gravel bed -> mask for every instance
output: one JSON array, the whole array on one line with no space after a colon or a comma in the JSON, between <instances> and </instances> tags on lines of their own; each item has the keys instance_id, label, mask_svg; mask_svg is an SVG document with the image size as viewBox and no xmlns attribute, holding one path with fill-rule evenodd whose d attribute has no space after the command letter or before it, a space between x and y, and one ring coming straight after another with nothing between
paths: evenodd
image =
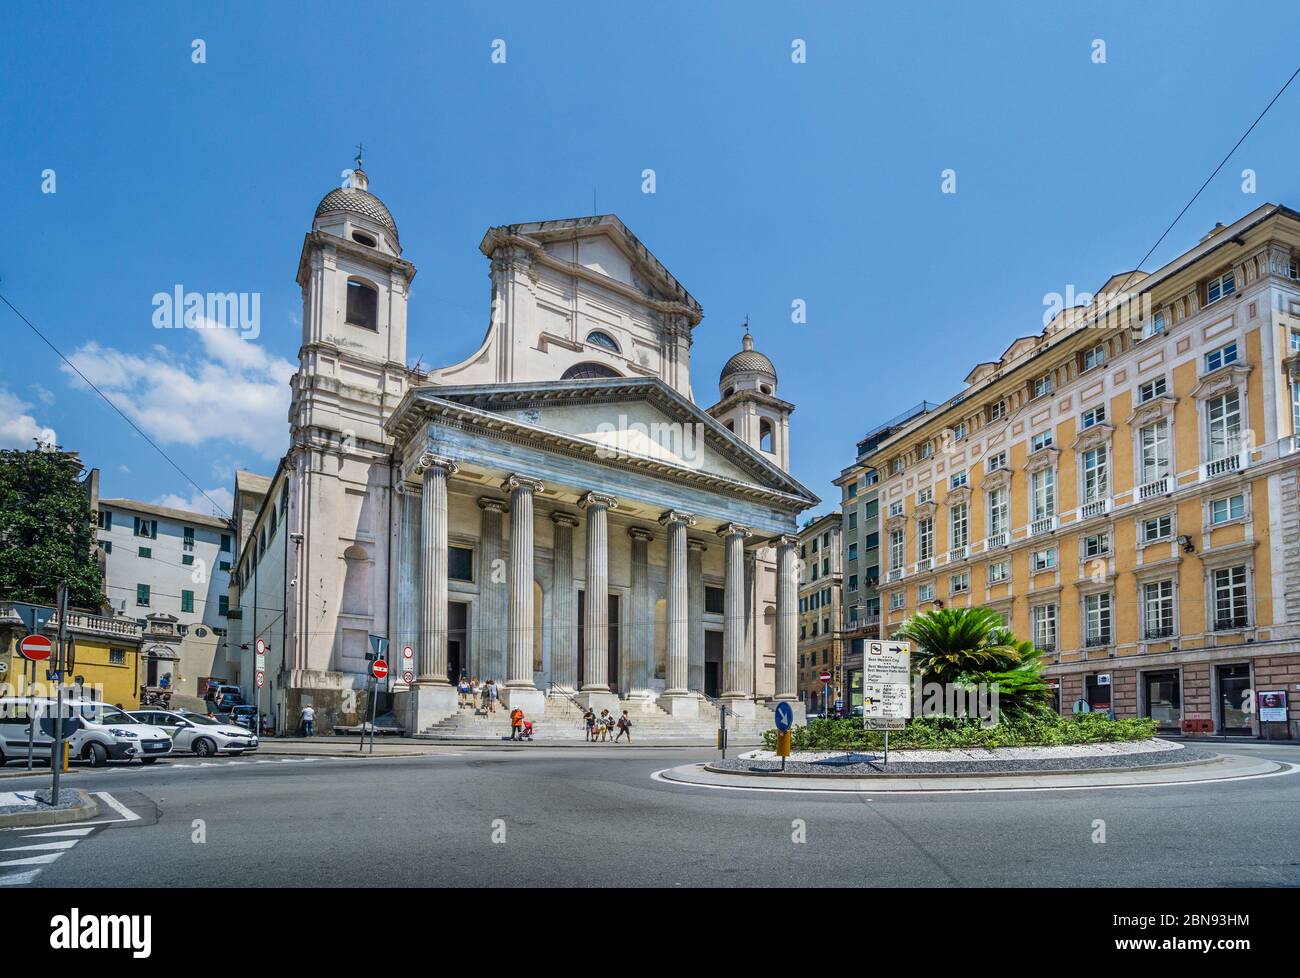
<instances>
[{"instance_id":1,"label":"gravel bed","mask_svg":"<svg viewBox=\"0 0 1300 978\"><path fill-rule=\"evenodd\" d=\"M833 777L866 777L878 775L1002 774L1136 768L1204 761L1217 756L1214 752L1154 739L1146 741L1053 747L891 751L888 765L883 764L883 752L797 752L787 760L785 774L814 775ZM739 757L711 762L708 769L737 774L769 774L780 771L780 759L767 751L753 751Z\"/></svg>"}]
</instances>

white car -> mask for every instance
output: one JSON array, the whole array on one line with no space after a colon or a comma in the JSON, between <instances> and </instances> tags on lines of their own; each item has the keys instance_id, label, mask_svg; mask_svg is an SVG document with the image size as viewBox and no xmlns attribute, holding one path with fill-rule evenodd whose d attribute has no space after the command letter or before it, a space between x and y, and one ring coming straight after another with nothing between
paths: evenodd
<instances>
[{"instance_id":1,"label":"white car","mask_svg":"<svg viewBox=\"0 0 1300 978\"><path fill-rule=\"evenodd\" d=\"M69 699L63 701L63 735L67 740L71 757L87 761L94 767L104 766L109 760L137 760L150 765L172 751L172 740L166 731L142 722L117 707L97 701ZM53 743L53 720L56 710L56 700L44 697L13 697L0 700L0 766L10 760L26 757L29 729L32 734L32 753L34 758L49 759Z\"/></svg>"},{"instance_id":2,"label":"white car","mask_svg":"<svg viewBox=\"0 0 1300 978\"><path fill-rule=\"evenodd\" d=\"M257 736L244 727L197 713L142 709L131 713L137 720L159 728L170 734L175 749L191 751L197 756L205 757L221 754L237 755L257 749L259 742Z\"/></svg>"}]
</instances>

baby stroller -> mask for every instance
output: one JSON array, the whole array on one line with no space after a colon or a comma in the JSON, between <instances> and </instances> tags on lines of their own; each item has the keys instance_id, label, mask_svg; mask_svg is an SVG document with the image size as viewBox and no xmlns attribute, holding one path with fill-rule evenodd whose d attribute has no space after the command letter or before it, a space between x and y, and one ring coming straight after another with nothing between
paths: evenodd
<instances>
[{"instance_id":1,"label":"baby stroller","mask_svg":"<svg viewBox=\"0 0 1300 978\"><path fill-rule=\"evenodd\" d=\"M523 723L521 735L520 739L531 741L534 739L533 734L533 725L532 721L526 720Z\"/></svg>"}]
</instances>

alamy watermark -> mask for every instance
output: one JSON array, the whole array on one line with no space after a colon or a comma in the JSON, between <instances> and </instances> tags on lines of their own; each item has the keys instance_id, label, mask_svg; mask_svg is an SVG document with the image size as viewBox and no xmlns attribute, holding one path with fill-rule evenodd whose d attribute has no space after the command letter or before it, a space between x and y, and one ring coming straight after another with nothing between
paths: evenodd
<instances>
[{"instance_id":1,"label":"alamy watermark","mask_svg":"<svg viewBox=\"0 0 1300 978\"><path fill-rule=\"evenodd\" d=\"M665 421L632 421L625 415L619 415L617 422L602 422L596 427L595 438L600 444L596 451L597 457L604 459L650 458L684 465L697 469L703 466L704 455L705 425L699 422L688 423Z\"/></svg>"},{"instance_id":2,"label":"alamy watermark","mask_svg":"<svg viewBox=\"0 0 1300 978\"><path fill-rule=\"evenodd\" d=\"M244 340L255 340L260 334L260 292L205 292L187 291L183 285L177 283L171 292L157 292L152 297L153 312L152 321L156 329L230 329L238 331Z\"/></svg>"}]
</instances>

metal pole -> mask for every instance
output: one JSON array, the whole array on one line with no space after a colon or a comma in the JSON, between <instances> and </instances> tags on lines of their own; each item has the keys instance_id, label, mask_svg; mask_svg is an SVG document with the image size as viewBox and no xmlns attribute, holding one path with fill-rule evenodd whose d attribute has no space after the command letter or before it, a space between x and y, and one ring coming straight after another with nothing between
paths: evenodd
<instances>
[{"instance_id":1,"label":"metal pole","mask_svg":"<svg viewBox=\"0 0 1300 978\"><path fill-rule=\"evenodd\" d=\"M887 765L888 761L889 739L889 731L887 727L884 732L884 765Z\"/></svg>"},{"instance_id":2,"label":"metal pole","mask_svg":"<svg viewBox=\"0 0 1300 978\"><path fill-rule=\"evenodd\" d=\"M51 806L59 805L60 777L63 761L63 727L62 720L63 698L63 684L62 675L65 659L66 621L67 617L67 590L66 582L60 585L59 594L59 619L57 661L54 672L57 692L56 697L56 711L54 721L54 740L51 751L52 786L51 795Z\"/></svg>"},{"instance_id":3,"label":"metal pole","mask_svg":"<svg viewBox=\"0 0 1300 978\"><path fill-rule=\"evenodd\" d=\"M721 758L725 760L726 756L726 712L727 708L725 704L720 705L720 728L719 735L721 754Z\"/></svg>"},{"instance_id":4,"label":"metal pole","mask_svg":"<svg viewBox=\"0 0 1300 978\"><path fill-rule=\"evenodd\" d=\"M33 697L28 708L29 716L29 723L27 753L27 770L33 770L33 746L35 722L36 702ZM35 683L36 667L34 662L28 663L25 659L23 671L24 679L27 683L30 697L30 690ZM31 678L26 677L30 666ZM51 755L51 763L53 763L53 755Z\"/></svg>"},{"instance_id":5,"label":"metal pole","mask_svg":"<svg viewBox=\"0 0 1300 978\"><path fill-rule=\"evenodd\" d=\"M374 687L371 698L370 723L370 744L369 753L373 756L374 738L375 730L374 730L377 707L377 699L379 683L377 678L374 683Z\"/></svg>"}]
</instances>

